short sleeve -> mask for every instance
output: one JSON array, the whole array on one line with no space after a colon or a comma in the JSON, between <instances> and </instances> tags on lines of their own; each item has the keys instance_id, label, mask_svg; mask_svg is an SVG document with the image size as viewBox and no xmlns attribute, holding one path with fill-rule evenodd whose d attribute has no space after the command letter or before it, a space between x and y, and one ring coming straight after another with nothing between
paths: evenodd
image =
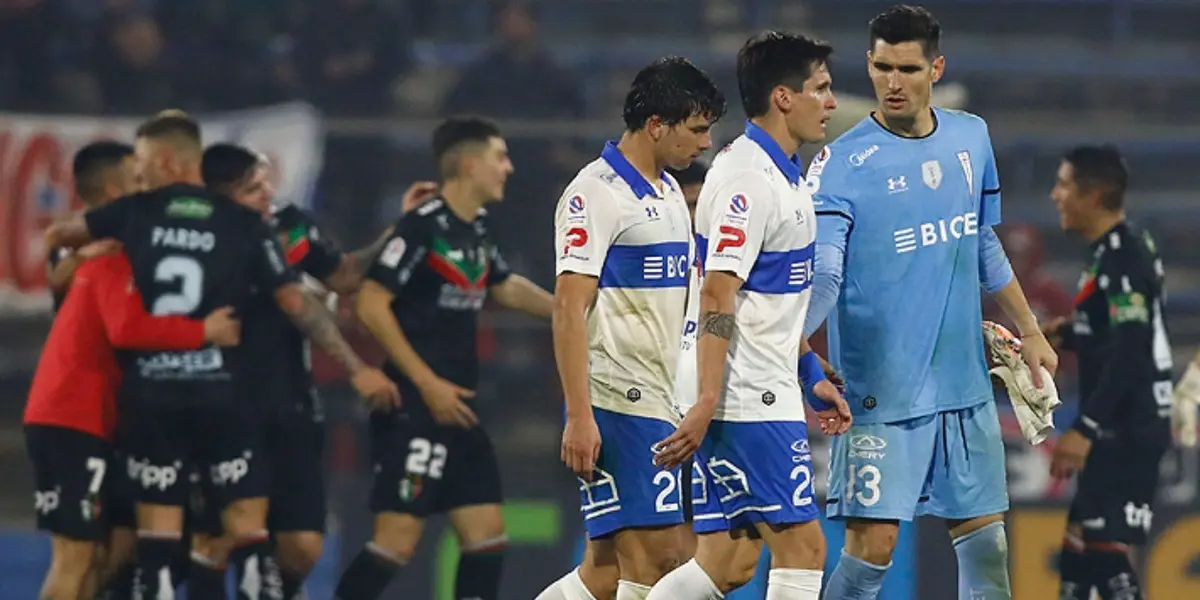
<instances>
[{"instance_id":1,"label":"short sleeve","mask_svg":"<svg viewBox=\"0 0 1200 600\"><path fill-rule=\"evenodd\" d=\"M414 271L426 257L429 251L430 235L425 221L418 210L401 217L381 252L368 270L366 277L385 287L395 295L399 295L410 279Z\"/></svg>"},{"instance_id":2,"label":"short sleeve","mask_svg":"<svg viewBox=\"0 0 1200 600\"><path fill-rule=\"evenodd\" d=\"M323 236L316 222L306 213L295 207L289 207L289 211L294 211L294 219L290 219L291 225L283 233L284 253L289 263L319 280L324 280L333 274L339 267L342 261L343 253L331 240Z\"/></svg>"},{"instance_id":3,"label":"short sleeve","mask_svg":"<svg viewBox=\"0 0 1200 600\"><path fill-rule=\"evenodd\" d=\"M620 209L611 192L599 180L584 180L575 182L565 190L557 205L555 216L556 275L571 272L595 277L599 276L609 250L620 231Z\"/></svg>"},{"instance_id":4,"label":"short sleeve","mask_svg":"<svg viewBox=\"0 0 1200 600\"><path fill-rule=\"evenodd\" d=\"M512 272L507 262L495 241L491 240L489 243L489 267L487 279L487 286L492 286L501 284L511 276Z\"/></svg>"},{"instance_id":5,"label":"short sleeve","mask_svg":"<svg viewBox=\"0 0 1200 600\"><path fill-rule=\"evenodd\" d=\"M127 227L134 213L142 203L143 199L139 196L124 196L108 204L87 211L84 216L89 235L94 239L114 238L119 240L123 243L128 243L123 237L124 232L128 231Z\"/></svg>"},{"instance_id":6,"label":"short sleeve","mask_svg":"<svg viewBox=\"0 0 1200 600\"><path fill-rule=\"evenodd\" d=\"M982 196L981 201L982 218L980 220L980 226L995 226L1000 224L1002 220L1001 197L1001 187L993 147L990 140L990 136L986 138L986 152L981 191Z\"/></svg>"},{"instance_id":7,"label":"short sleeve","mask_svg":"<svg viewBox=\"0 0 1200 600\"><path fill-rule=\"evenodd\" d=\"M851 187L846 185L847 174L846 158L834 155L837 151L827 145L814 158L809 167L805 177L806 184L813 197L814 210L819 219L818 234L818 241L822 230L829 228L823 225L834 218L844 221L843 229L848 230L855 218L851 196Z\"/></svg>"},{"instance_id":8,"label":"short sleeve","mask_svg":"<svg viewBox=\"0 0 1200 600\"><path fill-rule=\"evenodd\" d=\"M704 189L700 200L705 216L703 231L698 230L705 246L703 264L704 271L732 272L745 282L761 251L769 219L775 212L772 207L777 200L765 177L757 172L744 171L727 180L719 182L710 192Z\"/></svg>"},{"instance_id":9,"label":"short sleeve","mask_svg":"<svg viewBox=\"0 0 1200 600\"><path fill-rule=\"evenodd\" d=\"M250 226L250 232L254 240L250 248L249 260L254 284L261 290L267 292L272 292L285 285L299 281L298 275L286 262L280 244L267 224L255 216L247 216L253 220Z\"/></svg>"}]
</instances>

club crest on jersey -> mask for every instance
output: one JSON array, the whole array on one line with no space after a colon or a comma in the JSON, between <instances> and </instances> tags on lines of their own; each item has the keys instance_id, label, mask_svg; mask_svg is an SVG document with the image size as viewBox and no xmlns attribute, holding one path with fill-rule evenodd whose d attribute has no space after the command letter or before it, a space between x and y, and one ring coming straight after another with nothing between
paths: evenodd
<instances>
[{"instance_id":1,"label":"club crest on jersey","mask_svg":"<svg viewBox=\"0 0 1200 600\"><path fill-rule=\"evenodd\" d=\"M389 241L380 255L379 262L385 266L391 268L395 268L399 263L406 249L406 243L404 239L400 237L396 237Z\"/></svg>"},{"instance_id":2,"label":"club crest on jersey","mask_svg":"<svg viewBox=\"0 0 1200 600\"><path fill-rule=\"evenodd\" d=\"M940 164L937 160L931 160L925 162L921 165L922 177L924 183L930 188L935 190L939 188L942 181L942 172Z\"/></svg>"}]
</instances>

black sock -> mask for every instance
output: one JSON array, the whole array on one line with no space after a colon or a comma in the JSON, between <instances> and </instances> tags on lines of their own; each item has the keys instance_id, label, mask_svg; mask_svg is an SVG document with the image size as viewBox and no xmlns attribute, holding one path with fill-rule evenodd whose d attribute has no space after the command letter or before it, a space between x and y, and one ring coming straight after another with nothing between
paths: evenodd
<instances>
[{"instance_id":1,"label":"black sock","mask_svg":"<svg viewBox=\"0 0 1200 600\"><path fill-rule=\"evenodd\" d=\"M174 598L174 591L180 581L175 577L171 567L176 558L182 554L182 541L176 537L156 537L139 535L136 548L136 565L133 581L134 597L149 598Z\"/></svg>"},{"instance_id":2,"label":"black sock","mask_svg":"<svg viewBox=\"0 0 1200 600\"><path fill-rule=\"evenodd\" d=\"M377 550L373 544L368 544L355 558L342 574L335 593L335 600L376 600L387 587L403 563L387 556L382 550Z\"/></svg>"},{"instance_id":3,"label":"black sock","mask_svg":"<svg viewBox=\"0 0 1200 600\"><path fill-rule=\"evenodd\" d=\"M460 600L466 599L491 600L497 600L503 564L505 546L501 546L481 551L466 552L460 555L455 586L455 599Z\"/></svg>"},{"instance_id":4,"label":"black sock","mask_svg":"<svg viewBox=\"0 0 1200 600\"><path fill-rule=\"evenodd\" d=\"M283 600L282 583L278 563L268 536L264 534L247 537L238 541L230 554L229 562L235 569L235 588L238 600Z\"/></svg>"},{"instance_id":5,"label":"black sock","mask_svg":"<svg viewBox=\"0 0 1200 600\"><path fill-rule=\"evenodd\" d=\"M131 600L134 574L136 565L131 562L119 568L111 580L107 582L101 591L97 596L97 600Z\"/></svg>"},{"instance_id":6,"label":"black sock","mask_svg":"<svg viewBox=\"0 0 1200 600\"><path fill-rule=\"evenodd\" d=\"M1136 573L1130 561L1128 552L1123 547L1098 549L1089 546L1085 556L1091 567L1096 589L1104 600L1142 600L1144 596Z\"/></svg>"},{"instance_id":7,"label":"black sock","mask_svg":"<svg viewBox=\"0 0 1200 600\"><path fill-rule=\"evenodd\" d=\"M1090 600L1090 594L1093 584L1090 565L1080 547L1081 543L1076 540L1064 540L1064 546L1059 559L1060 582L1059 595L1059 600Z\"/></svg>"},{"instance_id":8,"label":"black sock","mask_svg":"<svg viewBox=\"0 0 1200 600\"><path fill-rule=\"evenodd\" d=\"M193 598L207 600L226 600L226 570L224 565L215 564L203 557L193 555L188 569L187 580L188 599Z\"/></svg>"},{"instance_id":9,"label":"black sock","mask_svg":"<svg viewBox=\"0 0 1200 600\"><path fill-rule=\"evenodd\" d=\"M286 569L281 569L282 587L284 600L306 600L307 596L303 595L303 585L305 578L304 576L299 576Z\"/></svg>"}]
</instances>

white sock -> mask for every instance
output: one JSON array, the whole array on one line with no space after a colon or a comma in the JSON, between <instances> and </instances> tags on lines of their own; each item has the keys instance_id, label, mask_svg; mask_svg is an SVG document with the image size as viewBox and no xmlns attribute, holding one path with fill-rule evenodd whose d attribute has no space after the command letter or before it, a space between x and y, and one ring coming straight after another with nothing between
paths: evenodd
<instances>
[{"instance_id":1,"label":"white sock","mask_svg":"<svg viewBox=\"0 0 1200 600\"><path fill-rule=\"evenodd\" d=\"M797 569L771 569L769 573L766 600L818 600L821 589L823 571L819 570Z\"/></svg>"},{"instance_id":2,"label":"white sock","mask_svg":"<svg viewBox=\"0 0 1200 600\"><path fill-rule=\"evenodd\" d=\"M577 568L549 586L538 595L535 600L597 600L588 590L580 578Z\"/></svg>"},{"instance_id":3,"label":"white sock","mask_svg":"<svg viewBox=\"0 0 1200 600\"><path fill-rule=\"evenodd\" d=\"M722 600L724 596L710 577L700 566L694 558L666 575L655 584L645 600Z\"/></svg>"},{"instance_id":4,"label":"white sock","mask_svg":"<svg viewBox=\"0 0 1200 600\"><path fill-rule=\"evenodd\" d=\"M616 595L616 600L645 600L650 592L652 587L624 580L619 580Z\"/></svg>"}]
</instances>

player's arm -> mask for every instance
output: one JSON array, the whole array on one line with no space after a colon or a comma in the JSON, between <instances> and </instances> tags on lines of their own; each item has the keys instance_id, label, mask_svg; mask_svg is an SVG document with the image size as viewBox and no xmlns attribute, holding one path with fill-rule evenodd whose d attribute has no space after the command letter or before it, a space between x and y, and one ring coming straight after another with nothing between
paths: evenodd
<instances>
[{"instance_id":1,"label":"player's arm","mask_svg":"<svg viewBox=\"0 0 1200 600\"><path fill-rule=\"evenodd\" d=\"M1149 267L1138 263L1135 254L1119 251L1108 251L1102 259L1097 281L1108 305L1110 335L1103 353L1104 359L1099 379L1093 393L1081 402L1080 413L1072 428L1094 441L1101 431L1108 431L1115 428L1121 403L1128 401L1153 401L1148 390L1136 390L1133 386L1145 383L1144 374L1156 371L1152 352L1154 329L1153 321L1154 301L1152 282L1154 276Z\"/></svg>"},{"instance_id":2,"label":"player's arm","mask_svg":"<svg viewBox=\"0 0 1200 600\"><path fill-rule=\"evenodd\" d=\"M813 196L814 208L817 218L817 236L814 263L814 277L808 312L805 322L804 334L805 338L811 337L824 323L835 306L843 283L846 255L855 216L852 194L853 187L846 184L844 159L827 146L813 161L807 172L806 181Z\"/></svg>"},{"instance_id":3,"label":"player's arm","mask_svg":"<svg viewBox=\"0 0 1200 600\"><path fill-rule=\"evenodd\" d=\"M80 287L95 299L110 344L113 348L152 350L175 350L198 349L208 341L229 342L221 345L235 345L238 341L237 336L220 337L221 332L207 330L205 321L191 319L180 316L152 316L145 309L142 297L133 284L131 275L101 263L91 262L80 269Z\"/></svg>"},{"instance_id":4,"label":"player's arm","mask_svg":"<svg viewBox=\"0 0 1200 600\"><path fill-rule=\"evenodd\" d=\"M74 276L82 261L76 254L67 248L58 248L52 251L48 271L47 284L52 293L60 295L65 294L71 285Z\"/></svg>"},{"instance_id":5,"label":"player's arm","mask_svg":"<svg viewBox=\"0 0 1200 600\"><path fill-rule=\"evenodd\" d=\"M601 273L609 250L621 230L620 213L610 191L597 181L584 180L565 190L556 208L555 223L556 278L552 310L552 334L555 360L564 395L566 417L560 457L578 476L589 480L599 455L601 440L592 410L589 386L589 342L587 328L588 315L597 298Z\"/></svg>"},{"instance_id":6,"label":"player's arm","mask_svg":"<svg viewBox=\"0 0 1200 600\"><path fill-rule=\"evenodd\" d=\"M107 238L122 239L122 234L142 199L140 195L123 197L106 205L84 212L74 213L57 221L49 227L45 233L46 246L51 249L62 248L79 248L92 241Z\"/></svg>"},{"instance_id":7,"label":"player's arm","mask_svg":"<svg viewBox=\"0 0 1200 600\"><path fill-rule=\"evenodd\" d=\"M517 310L542 319L552 319L555 298L548 292L525 277L512 273L506 261L497 246L493 244L490 250L488 279L489 295L498 303L507 308Z\"/></svg>"}]
</instances>

